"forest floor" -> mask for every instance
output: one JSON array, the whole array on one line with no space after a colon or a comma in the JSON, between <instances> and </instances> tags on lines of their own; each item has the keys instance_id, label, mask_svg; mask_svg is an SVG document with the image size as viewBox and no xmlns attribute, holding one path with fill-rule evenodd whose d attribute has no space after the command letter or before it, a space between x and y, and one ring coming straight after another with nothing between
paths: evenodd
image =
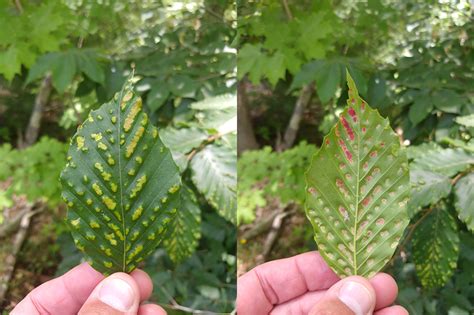
<instances>
[{"instance_id":1,"label":"forest floor","mask_svg":"<svg viewBox=\"0 0 474 315\"><path fill-rule=\"evenodd\" d=\"M258 265L267 261L293 256L308 251L315 249L315 244L312 238L312 228L304 213L304 210L300 207L295 207L295 211L284 218L275 241L269 253L265 258L262 254L265 250L266 243L270 230L264 231L254 238L247 240L239 238L237 251L238 263L238 268L237 272L239 276ZM251 229L258 225L273 214L279 207L275 202L269 202L269 206L258 208L256 212L256 218L253 223L240 226L238 235L241 236Z\"/></svg>"}]
</instances>

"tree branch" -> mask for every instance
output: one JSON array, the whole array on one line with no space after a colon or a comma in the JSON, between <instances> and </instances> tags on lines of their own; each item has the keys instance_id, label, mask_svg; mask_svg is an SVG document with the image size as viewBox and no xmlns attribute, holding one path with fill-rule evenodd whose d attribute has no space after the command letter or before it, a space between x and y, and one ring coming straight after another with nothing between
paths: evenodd
<instances>
[{"instance_id":1,"label":"tree branch","mask_svg":"<svg viewBox=\"0 0 474 315\"><path fill-rule=\"evenodd\" d=\"M43 111L47 103L52 89L51 74L47 74L44 78L42 82L38 93L36 97L33 109L25 135L25 142L21 147L27 147L35 143L38 137Z\"/></svg>"},{"instance_id":2,"label":"tree branch","mask_svg":"<svg viewBox=\"0 0 474 315\"><path fill-rule=\"evenodd\" d=\"M282 0L282 2L285 12L289 21L293 20L293 17L287 1L288 0Z\"/></svg>"}]
</instances>

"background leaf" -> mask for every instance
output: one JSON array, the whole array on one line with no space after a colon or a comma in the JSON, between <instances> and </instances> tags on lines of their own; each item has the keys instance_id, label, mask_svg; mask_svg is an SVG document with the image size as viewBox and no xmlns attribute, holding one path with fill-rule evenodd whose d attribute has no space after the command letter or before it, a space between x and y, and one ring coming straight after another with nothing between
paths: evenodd
<instances>
[{"instance_id":1,"label":"background leaf","mask_svg":"<svg viewBox=\"0 0 474 315\"><path fill-rule=\"evenodd\" d=\"M430 205L449 195L451 191L451 179L447 176L424 170L412 170L410 173L410 180L412 188L412 194L408 206L410 212L410 216L412 216L422 207Z\"/></svg>"},{"instance_id":2,"label":"background leaf","mask_svg":"<svg viewBox=\"0 0 474 315\"><path fill-rule=\"evenodd\" d=\"M237 176L235 166L237 162L236 152L226 146L208 145L194 156L191 161L192 177L194 183L200 192L205 196L207 200L221 215L234 224L236 223L236 184Z\"/></svg>"},{"instance_id":3,"label":"background leaf","mask_svg":"<svg viewBox=\"0 0 474 315\"><path fill-rule=\"evenodd\" d=\"M420 279L423 286L427 288L434 288L443 286L453 273L456 268L459 251L459 238L455 219L446 209L440 208L435 208L428 216L415 230L412 241L413 243L413 257L416 267L417 274Z\"/></svg>"},{"instance_id":4,"label":"background leaf","mask_svg":"<svg viewBox=\"0 0 474 315\"><path fill-rule=\"evenodd\" d=\"M455 193L455 206L457 210L459 219L465 223L470 231L474 232L474 173L471 173L458 180L456 184L454 189Z\"/></svg>"},{"instance_id":5,"label":"background leaf","mask_svg":"<svg viewBox=\"0 0 474 315\"><path fill-rule=\"evenodd\" d=\"M169 231L164 242L164 246L172 260L176 263L181 262L193 254L193 253L197 247L201 234L201 211L197 203L195 194L187 187L183 187L180 193L181 195L181 207L171 224Z\"/></svg>"},{"instance_id":6,"label":"background leaf","mask_svg":"<svg viewBox=\"0 0 474 315\"><path fill-rule=\"evenodd\" d=\"M98 110L91 112L89 117L79 128L72 140L68 153L68 162L61 175L61 181L63 188L63 198L68 206L68 222L76 245L85 255L94 268L106 274L118 271L130 272L149 254L153 252L165 234L168 223L172 220L179 208L179 195L178 190L181 184L179 173L170 152L160 140L157 129L148 122L148 117L142 110L142 100L133 93L131 82L127 81L124 87L114 100L101 106Z\"/></svg>"},{"instance_id":7,"label":"background leaf","mask_svg":"<svg viewBox=\"0 0 474 315\"><path fill-rule=\"evenodd\" d=\"M354 82L347 71L349 91L348 107L341 113L338 122L324 139L322 147L314 156L306 174L307 190L306 213L313 227L318 248L325 260L339 276L359 275L369 277L382 269L393 254L408 222L406 209L409 193L408 163L405 151L400 146L398 138L390 127L388 120L381 117L376 110L371 109L359 96Z\"/></svg>"},{"instance_id":8,"label":"background leaf","mask_svg":"<svg viewBox=\"0 0 474 315\"><path fill-rule=\"evenodd\" d=\"M414 160L411 166L412 169L426 170L431 171L449 176L455 175L455 174L468 168L470 164L474 164L474 154L470 154L461 149L441 149L431 150L421 155Z\"/></svg>"}]
</instances>

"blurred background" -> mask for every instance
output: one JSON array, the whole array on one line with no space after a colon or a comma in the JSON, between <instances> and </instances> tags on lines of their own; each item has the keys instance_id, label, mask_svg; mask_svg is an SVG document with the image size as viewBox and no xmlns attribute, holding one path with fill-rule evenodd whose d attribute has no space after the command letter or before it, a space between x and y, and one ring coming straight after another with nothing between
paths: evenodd
<instances>
[{"instance_id":1,"label":"blurred background","mask_svg":"<svg viewBox=\"0 0 474 315\"><path fill-rule=\"evenodd\" d=\"M239 39L238 68L238 153L238 275L265 261L281 258L316 249L311 226L304 214L304 171L309 167L309 161L346 103L345 68L349 70L362 96L385 117L389 118L402 143L407 146L411 172L412 198L409 205L411 221L404 237L385 271L395 276L400 288L399 301L412 314L471 314L474 307L474 187L474 50L474 7L467 0L353 1L317 1L265 0L241 2L238 6L238 35Z\"/></svg>"},{"instance_id":2,"label":"blurred background","mask_svg":"<svg viewBox=\"0 0 474 315\"><path fill-rule=\"evenodd\" d=\"M232 1L206 0L197 1L53 0L0 0L0 262L0 308L6 314L34 287L70 269L81 260L64 223L66 208L60 198L59 174L64 165L69 139L91 110L110 100L121 87L127 75L134 67L137 93L141 94L152 121L162 128L161 137L171 149L191 192L176 221L179 242L167 242L141 266L149 273L155 284L152 300L166 307L170 313L191 313L201 310L211 312L230 312L234 309L236 271L235 190L236 181L236 51L233 47L236 34L236 9ZM209 167L211 178L219 183L217 191L209 191L209 179L193 171L197 167Z\"/></svg>"}]
</instances>

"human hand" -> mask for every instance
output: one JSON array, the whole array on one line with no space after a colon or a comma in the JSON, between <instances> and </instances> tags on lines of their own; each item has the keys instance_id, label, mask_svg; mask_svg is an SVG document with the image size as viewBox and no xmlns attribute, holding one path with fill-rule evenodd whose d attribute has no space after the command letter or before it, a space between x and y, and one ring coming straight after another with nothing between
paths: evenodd
<instances>
[{"instance_id":1,"label":"human hand","mask_svg":"<svg viewBox=\"0 0 474 315\"><path fill-rule=\"evenodd\" d=\"M408 315L407 311L401 306L390 306L396 299L398 288L396 283L392 277L384 273L380 273L368 280L358 276L352 276L341 280L328 266L318 252L309 252L289 258L273 261L260 265L238 278L237 307L237 314L242 315L284 314L305 315L365 315L369 314L382 315Z\"/></svg>"},{"instance_id":2,"label":"human hand","mask_svg":"<svg viewBox=\"0 0 474 315\"><path fill-rule=\"evenodd\" d=\"M62 276L44 283L30 292L12 311L10 315L39 315L43 314L60 315L76 314L81 315L91 315L95 314L114 315L166 315L164 309L157 305L152 304L140 305L140 303L149 298L153 289L153 285L149 276L143 271L138 269L129 274L117 272L106 278L87 264L87 262L77 266Z\"/></svg>"}]
</instances>

